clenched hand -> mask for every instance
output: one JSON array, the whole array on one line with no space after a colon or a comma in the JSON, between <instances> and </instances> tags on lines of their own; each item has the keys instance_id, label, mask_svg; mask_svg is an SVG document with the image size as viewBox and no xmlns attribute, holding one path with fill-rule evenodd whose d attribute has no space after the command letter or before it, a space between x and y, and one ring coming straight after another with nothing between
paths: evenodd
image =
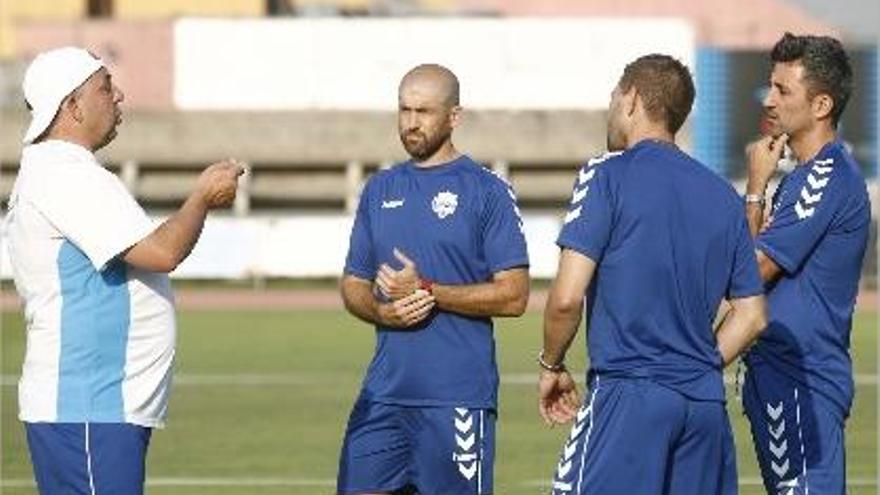
<instances>
[{"instance_id":1,"label":"clenched hand","mask_svg":"<svg viewBox=\"0 0 880 495\"><path fill-rule=\"evenodd\" d=\"M238 177L244 173L245 169L243 163L233 158L210 164L198 177L196 188L200 192L205 204L208 209L227 207L231 205L235 198L238 185Z\"/></svg>"}]
</instances>

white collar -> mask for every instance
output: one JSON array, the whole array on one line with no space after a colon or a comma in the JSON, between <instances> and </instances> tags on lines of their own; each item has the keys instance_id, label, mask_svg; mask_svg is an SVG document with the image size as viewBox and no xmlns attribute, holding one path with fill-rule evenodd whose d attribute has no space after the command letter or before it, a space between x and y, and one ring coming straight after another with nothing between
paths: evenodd
<instances>
[{"instance_id":1,"label":"white collar","mask_svg":"<svg viewBox=\"0 0 880 495\"><path fill-rule=\"evenodd\" d=\"M29 161L24 158L35 159L42 163L49 155L54 159L60 155L72 157L76 162L88 163L101 166L94 154L91 151L80 145L69 141L51 139L27 146L23 149L22 154L23 158L22 162Z\"/></svg>"}]
</instances>

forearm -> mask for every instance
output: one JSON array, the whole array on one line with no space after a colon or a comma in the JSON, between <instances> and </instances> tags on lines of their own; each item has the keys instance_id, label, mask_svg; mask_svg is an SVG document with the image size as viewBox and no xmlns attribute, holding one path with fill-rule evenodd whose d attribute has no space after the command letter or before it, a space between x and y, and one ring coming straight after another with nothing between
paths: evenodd
<instances>
[{"instance_id":1,"label":"forearm","mask_svg":"<svg viewBox=\"0 0 880 495\"><path fill-rule=\"evenodd\" d=\"M745 209L750 234L754 239L758 235L764 222L765 203L763 202L746 202ZM747 181L746 188L746 195L748 196L764 198L766 194L767 184L767 180L760 178L751 178Z\"/></svg>"},{"instance_id":2,"label":"forearm","mask_svg":"<svg viewBox=\"0 0 880 495\"><path fill-rule=\"evenodd\" d=\"M341 291L344 304L346 309L353 315L365 322L371 324L378 325L382 324L381 316L379 312L379 305L374 296L372 291L372 287L369 282L351 278L352 277L344 277L341 286Z\"/></svg>"},{"instance_id":3,"label":"forearm","mask_svg":"<svg viewBox=\"0 0 880 495\"><path fill-rule=\"evenodd\" d=\"M756 238L759 233L764 222L764 203L747 203L745 207L745 211L748 224L749 232L752 238Z\"/></svg>"},{"instance_id":4,"label":"forearm","mask_svg":"<svg viewBox=\"0 0 880 495\"><path fill-rule=\"evenodd\" d=\"M566 354L578 330L582 316L582 306L560 307L549 301L544 313L543 356L544 363L554 365L563 362Z\"/></svg>"},{"instance_id":5,"label":"forearm","mask_svg":"<svg viewBox=\"0 0 880 495\"><path fill-rule=\"evenodd\" d=\"M767 325L765 304L763 296L758 296L757 301L751 308L739 308L735 306L728 312L716 334L718 349L722 357L725 366L729 364L755 340Z\"/></svg>"},{"instance_id":6,"label":"forearm","mask_svg":"<svg viewBox=\"0 0 880 495\"><path fill-rule=\"evenodd\" d=\"M730 313L731 309L731 306L728 301L722 300L717 311L712 327L715 333L719 331L723 325L725 320Z\"/></svg>"},{"instance_id":7,"label":"forearm","mask_svg":"<svg viewBox=\"0 0 880 495\"><path fill-rule=\"evenodd\" d=\"M175 265L181 262L190 254L201 234L209 210L203 200L196 194L191 194L179 210L159 226L148 238L168 252L175 261Z\"/></svg>"},{"instance_id":8,"label":"forearm","mask_svg":"<svg viewBox=\"0 0 880 495\"><path fill-rule=\"evenodd\" d=\"M562 249L556 279L551 287L545 307L544 316L543 361L551 366L561 363L578 330L583 313L585 294L596 269L596 263L582 253L569 249Z\"/></svg>"},{"instance_id":9,"label":"forearm","mask_svg":"<svg viewBox=\"0 0 880 495\"><path fill-rule=\"evenodd\" d=\"M433 284L432 291L439 309L468 316L479 317L510 316L519 316L524 312L528 301L529 286L528 277L524 275L515 279L499 280L485 283L464 285L451 285Z\"/></svg>"},{"instance_id":10,"label":"forearm","mask_svg":"<svg viewBox=\"0 0 880 495\"><path fill-rule=\"evenodd\" d=\"M127 250L123 257L126 262L141 269L159 272L169 272L175 269L191 252L201 233L208 210L207 205L201 197L194 193L185 202L179 210L166 220L152 232L136 244Z\"/></svg>"}]
</instances>

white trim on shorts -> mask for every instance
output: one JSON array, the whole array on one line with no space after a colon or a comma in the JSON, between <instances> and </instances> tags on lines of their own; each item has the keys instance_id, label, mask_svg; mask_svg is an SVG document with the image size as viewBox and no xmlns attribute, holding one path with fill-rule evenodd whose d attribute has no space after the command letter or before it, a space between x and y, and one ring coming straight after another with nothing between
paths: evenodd
<instances>
[{"instance_id":1,"label":"white trim on shorts","mask_svg":"<svg viewBox=\"0 0 880 495\"><path fill-rule=\"evenodd\" d=\"M477 495L483 495L482 471L482 467L484 452L483 445L484 447L484 409L479 409L480 414L479 421L480 419L479 434L479 457L477 463Z\"/></svg>"},{"instance_id":2,"label":"white trim on shorts","mask_svg":"<svg viewBox=\"0 0 880 495\"><path fill-rule=\"evenodd\" d=\"M594 416L595 412L594 407L594 403L599 387L599 375L596 374L594 383L594 387L592 391L589 406L590 413L589 414L589 425L588 425L582 452L581 462L576 493L582 493L581 487L582 488L585 465L585 460L590 438L594 423Z\"/></svg>"},{"instance_id":3,"label":"white trim on shorts","mask_svg":"<svg viewBox=\"0 0 880 495\"><path fill-rule=\"evenodd\" d=\"M809 487L807 473L807 462L805 452L805 444L803 438L801 422L800 406L798 388L794 387L794 397L796 408L796 419L798 430L798 434L800 445L800 451L802 458L802 473L804 484L805 495L809 495Z\"/></svg>"},{"instance_id":4,"label":"white trim on shorts","mask_svg":"<svg viewBox=\"0 0 880 495\"><path fill-rule=\"evenodd\" d=\"M91 451L90 446L90 423L86 422L84 434L85 444L86 464L89 481L90 495L96 495L96 492L93 474L92 465Z\"/></svg>"}]
</instances>

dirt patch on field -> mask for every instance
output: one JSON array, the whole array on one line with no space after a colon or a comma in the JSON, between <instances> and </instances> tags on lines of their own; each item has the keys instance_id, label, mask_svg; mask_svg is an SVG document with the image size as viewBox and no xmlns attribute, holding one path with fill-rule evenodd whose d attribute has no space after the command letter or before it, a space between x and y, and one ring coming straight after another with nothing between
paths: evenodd
<instances>
[{"instance_id":1,"label":"dirt patch on field","mask_svg":"<svg viewBox=\"0 0 880 495\"><path fill-rule=\"evenodd\" d=\"M270 289L266 290L252 289L178 289L175 294L177 307L181 309L200 309L204 310L225 309L343 309L343 305L337 289ZM858 295L857 310L878 310L878 293L874 290L864 290ZM0 309L11 310L20 307L20 301L16 293L10 290L1 290L0 295ZM547 296L547 290L532 291L528 309L538 311L543 309Z\"/></svg>"}]
</instances>

